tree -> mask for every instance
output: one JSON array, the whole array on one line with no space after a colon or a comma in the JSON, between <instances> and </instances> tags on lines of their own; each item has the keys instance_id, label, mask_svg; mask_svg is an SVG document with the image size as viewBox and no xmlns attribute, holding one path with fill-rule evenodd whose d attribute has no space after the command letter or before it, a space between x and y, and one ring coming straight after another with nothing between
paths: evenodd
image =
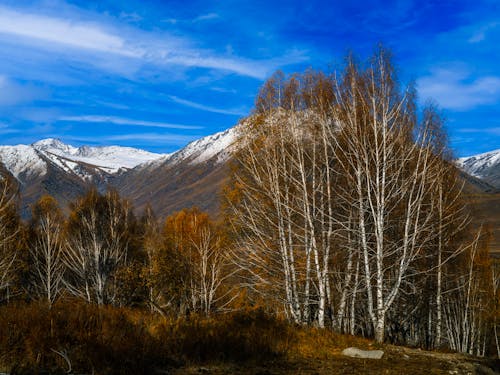
<instances>
[{"instance_id":1,"label":"tree","mask_svg":"<svg viewBox=\"0 0 500 375\"><path fill-rule=\"evenodd\" d=\"M134 220L131 207L128 201L122 199L116 191L110 190L101 196L94 188L73 205L66 227L66 240L63 258L67 271L65 285L71 293L88 301L101 305L115 302L116 287L114 283L115 273L119 267L126 263Z\"/></svg>"},{"instance_id":2,"label":"tree","mask_svg":"<svg viewBox=\"0 0 500 375\"><path fill-rule=\"evenodd\" d=\"M55 302L61 292L64 270L62 258L63 234L64 217L55 199L49 196L42 196L32 209L31 232L31 239L29 245L29 249L31 261L31 284L35 295L39 298L45 300L49 307Z\"/></svg>"},{"instance_id":3,"label":"tree","mask_svg":"<svg viewBox=\"0 0 500 375\"><path fill-rule=\"evenodd\" d=\"M337 154L341 166L340 173L352 177L348 188L344 188L339 192L344 202L353 209L357 222L353 229L353 235L359 236L366 294L366 305L376 341L381 343L384 339L386 316L407 279L414 273L414 264L435 234L433 223L434 211L427 193L437 188L436 166L440 159L432 151L429 123L417 124L414 100L414 90L410 87L400 93L389 53L381 48L373 57L367 69L363 72L351 58L348 62L347 69L341 81L336 82L336 97L335 116L339 122L339 134L334 139L338 141Z\"/></svg>"},{"instance_id":4,"label":"tree","mask_svg":"<svg viewBox=\"0 0 500 375\"><path fill-rule=\"evenodd\" d=\"M493 294L494 298L493 303L493 332L497 356L500 360L500 334L499 330L500 310L500 263L498 260L494 260L492 264L492 278Z\"/></svg>"},{"instance_id":5,"label":"tree","mask_svg":"<svg viewBox=\"0 0 500 375\"><path fill-rule=\"evenodd\" d=\"M190 311L201 312L208 315L213 311L223 309L230 300L229 292L225 287L225 282L230 275L227 269L227 261L224 252L224 236L220 229L212 222L207 214L200 211L196 208L182 210L172 215L167 218L163 229L164 245L159 251L152 252L150 269L152 280L151 288L159 293L155 306L160 306L164 310L169 307L184 315Z\"/></svg>"},{"instance_id":6,"label":"tree","mask_svg":"<svg viewBox=\"0 0 500 375\"><path fill-rule=\"evenodd\" d=\"M17 276L19 256L17 246L19 243L19 236L21 232L21 228L16 207L16 192L13 180L5 175L0 174L0 301L9 300L12 288Z\"/></svg>"},{"instance_id":7,"label":"tree","mask_svg":"<svg viewBox=\"0 0 500 375\"><path fill-rule=\"evenodd\" d=\"M335 179L332 142L331 101L333 97L331 80L322 74L309 71L303 76L295 75L285 82L281 74L274 76L265 84L256 101L256 114L243 123L241 130L240 149L236 155L237 167L232 180L240 191L230 205L232 209L233 227L238 228L239 246L237 257L241 268L247 273L250 285L261 293L273 296L277 303L286 306L284 311L294 322L307 324L314 320L324 328L327 309L331 300L329 283L331 260L334 244L334 235L337 227L333 213L336 200L333 191Z\"/></svg>"},{"instance_id":8,"label":"tree","mask_svg":"<svg viewBox=\"0 0 500 375\"><path fill-rule=\"evenodd\" d=\"M448 290L443 301L444 323L446 330L446 336L449 346L453 350L480 356L485 356L489 339L494 339L490 336L495 330L495 296L494 281L489 250L490 233L481 228L475 234L474 240L454 265L453 276L448 281Z\"/></svg>"},{"instance_id":9,"label":"tree","mask_svg":"<svg viewBox=\"0 0 500 375\"><path fill-rule=\"evenodd\" d=\"M143 274L146 281L146 286L148 290L148 303L151 311L157 311L161 313L166 306L162 306L162 291L164 284L164 276L160 274L165 270L160 259L161 254L164 249L164 243L159 223L151 207L147 206L141 221L143 230L142 241L142 247L146 256L143 269Z\"/></svg>"},{"instance_id":10,"label":"tree","mask_svg":"<svg viewBox=\"0 0 500 375\"><path fill-rule=\"evenodd\" d=\"M235 154L237 160L233 175L234 192L230 201L233 227L239 241L236 256L251 288L275 297L278 304L284 305L286 315L295 322L323 326L328 318L336 329L355 332L356 321L380 343L385 338L387 316L395 317L401 311L410 316L405 296L415 294L415 283L432 273L465 248L452 243L465 222L460 200L461 186L442 145L442 121L436 110L429 107L419 122L415 102L415 91L411 85L403 90L399 86L389 51L379 47L365 69L350 55L343 73L327 76L309 71L302 75L295 74L286 79L280 74L272 77L263 87L252 116L241 124L240 150ZM438 262L425 262L432 254L438 254ZM439 305L442 292L438 286L435 304ZM443 275L438 271L437 283Z\"/></svg>"}]
</instances>

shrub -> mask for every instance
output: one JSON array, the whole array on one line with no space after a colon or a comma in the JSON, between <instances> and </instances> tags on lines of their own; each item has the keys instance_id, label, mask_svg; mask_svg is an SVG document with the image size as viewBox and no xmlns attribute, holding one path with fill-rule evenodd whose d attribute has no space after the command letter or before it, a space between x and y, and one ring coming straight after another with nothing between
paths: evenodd
<instances>
[{"instance_id":1,"label":"shrub","mask_svg":"<svg viewBox=\"0 0 500 375\"><path fill-rule=\"evenodd\" d=\"M77 301L58 302L50 308L41 304L12 304L0 308L0 368L14 374L47 372L52 373L66 373L69 362L73 371L100 374L147 374L159 369L186 364L225 361L239 362L250 361L260 361L283 357L287 352L294 337L293 328L284 321L271 317L260 310L239 312L207 318L193 315L188 318L173 320L164 319L145 311L85 304Z\"/></svg>"}]
</instances>

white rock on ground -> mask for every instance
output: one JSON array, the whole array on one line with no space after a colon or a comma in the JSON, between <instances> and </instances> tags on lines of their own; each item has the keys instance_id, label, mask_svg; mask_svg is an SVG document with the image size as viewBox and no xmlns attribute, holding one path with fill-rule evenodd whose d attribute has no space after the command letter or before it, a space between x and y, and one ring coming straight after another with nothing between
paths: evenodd
<instances>
[{"instance_id":1,"label":"white rock on ground","mask_svg":"<svg viewBox=\"0 0 500 375\"><path fill-rule=\"evenodd\" d=\"M385 353L381 350L362 350L355 347L351 347L344 349L342 352L343 355L356 358L375 359L381 359L384 354Z\"/></svg>"}]
</instances>

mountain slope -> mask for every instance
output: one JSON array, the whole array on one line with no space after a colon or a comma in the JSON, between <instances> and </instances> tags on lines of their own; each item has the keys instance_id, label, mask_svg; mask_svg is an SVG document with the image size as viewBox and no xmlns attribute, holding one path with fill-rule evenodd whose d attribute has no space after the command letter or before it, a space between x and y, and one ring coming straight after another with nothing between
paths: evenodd
<instances>
[{"instance_id":1,"label":"mountain slope","mask_svg":"<svg viewBox=\"0 0 500 375\"><path fill-rule=\"evenodd\" d=\"M462 158L458 159L457 162L458 166L467 173L473 176L485 181L500 190L500 149L485 153Z\"/></svg>"},{"instance_id":2,"label":"mountain slope","mask_svg":"<svg viewBox=\"0 0 500 375\"><path fill-rule=\"evenodd\" d=\"M184 148L170 155L139 166L115 177L111 183L124 196L132 198L136 206L139 210L150 204L158 215L162 217L186 207L196 206L215 215L220 207L221 187L227 182L228 174L228 161L236 139L238 130L238 126L222 132L200 139L189 144Z\"/></svg>"}]
</instances>

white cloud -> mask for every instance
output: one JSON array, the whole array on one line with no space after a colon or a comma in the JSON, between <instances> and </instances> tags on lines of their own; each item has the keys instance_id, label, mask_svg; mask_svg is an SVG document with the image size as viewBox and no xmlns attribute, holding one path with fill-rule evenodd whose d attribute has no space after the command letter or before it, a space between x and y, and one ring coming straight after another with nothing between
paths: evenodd
<instances>
[{"instance_id":1,"label":"white cloud","mask_svg":"<svg viewBox=\"0 0 500 375\"><path fill-rule=\"evenodd\" d=\"M209 106L194 102L171 95L167 97L172 101L178 104L197 109L210 112L223 114L230 115L235 115L242 116L247 114L247 111L235 109L222 109Z\"/></svg>"},{"instance_id":2,"label":"white cloud","mask_svg":"<svg viewBox=\"0 0 500 375\"><path fill-rule=\"evenodd\" d=\"M464 133L484 133L493 135L498 136L500 136L500 127L488 127L484 128L484 127L473 128L469 127L470 128L462 128L458 130L459 132Z\"/></svg>"},{"instance_id":3,"label":"white cloud","mask_svg":"<svg viewBox=\"0 0 500 375\"><path fill-rule=\"evenodd\" d=\"M138 22L142 20L144 18L135 12L130 13L124 12L122 11L119 15L120 19L131 22Z\"/></svg>"},{"instance_id":4,"label":"white cloud","mask_svg":"<svg viewBox=\"0 0 500 375\"><path fill-rule=\"evenodd\" d=\"M470 43L478 43L486 39L488 33L497 27L500 23L498 22L494 22L487 24L474 31L473 35L468 39L469 44Z\"/></svg>"},{"instance_id":5,"label":"white cloud","mask_svg":"<svg viewBox=\"0 0 500 375\"><path fill-rule=\"evenodd\" d=\"M150 145L161 145L165 144L174 145L185 144L202 137L199 135L166 134L154 133L136 133L134 134L129 134L105 136L100 136L98 140L94 137L68 137L64 135L56 136L58 138L76 142L90 143L94 143L97 141L102 144L111 144L114 142L119 142L134 141L135 143L140 142L146 142Z\"/></svg>"},{"instance_id":6,"label":"white cloud","mask_svg":"<svg viewBox=\"0 0 500 375\"><path fill-rule=\"evenodd\" d=\"M191 142L202 137L198 135L166 134L150 133L138 133L136 134L128 134L113 136L106 137L108 141L126 141L130 140L139 141L145 141L155 143L169 143L174 144Z\"/></svg>"},{"instance_id":7,"label":"white cloud","mask_svg":"<svg viewBox=\"0 0 500 375\"><path fill-rule=\"evenodd\" d=\"M472 79L468 73L461 69L451 69L435 69L431 75L420 78L417 82L420 96L424 99L431 98L435 99L439 105L445 108L459 111L471 109L481 105L496 104L500 99L500 77L496 76L485 76Z\"/></svg>"},{"instance_id":8,"label":"white cloud","mask_svg":"<svg viewBox=\"0 0 500 375\"><path fill-rule=\"evenodd\" d=\"M0 33L12 34L23 37L41 40L54 43L62 44L78 48L93 50L118 54L133 57L137 57L142 53L139 51L134 51L127 46L124 39L111 33L107 32L97 25L88 23L74 22L67 20L33 14L27 14L18 12L2 7L0 10Z\"/></svg>"},{"instance_id":9,"label":"white cloud","mask_svg":"<svg viewBox=\"0 0 500 375\"><path fill-rule=\"evenodd\" d=\"M5 135L10 134L19 133L19 130L11 128L5 124L0 123L0 134Z\"/></svg>"},{"instance_id":10,"label":"white cloud","mask_svg":"<svg viewBox=\"0 0 500 375\"><path fill-rule=\"evenodd\" d=\"M260 60L247 59L228 55L220 55L211 50L195 47L195 42L187 37L179 37L165 31L146 32L140 29L113 22L107 24L82 21L80 16L76 14L73 19L23 12L0 6L0 35L14 36L18 38L20 43L26 43L32 46L53 51L55 49L63 53L68 53L66 48L60 47L69 47L87 52L111 54L121 57L134 59L143 63L158 65L177 65L185 67L194 67L219 70L259 79L263 79L279 66L305 61L309 58L305 54L294 51L276 59ZM214 12L197 17L198 21L213 19L219 17ZM120 69L120 65L113 60L105 69ZM79 56L73 52L70 56L72 60L80 58L88 62L88 57ZM93 64L101 64L102 58L95 58Z\"/></svg>"},{"instance_id":11,"label":"white cloud","mask_svg":"<svg viewBox=\"0 0 500 375\"><path fill-rule=\"evenodd\" d=\"M216 13L210 13L202 15L201 15L197 17L192 21L194 22L198 22L212 20L220 18L220 16Z\"/></svg>"},{"instance_id":12,"label":"white cloud","mask_svg":"<svg viewBox=\"0 0 500 375\"><path fill-rule=\"evenodd\" d=\"M181 129L185 130L202 129L203 127L199 126L176 124L156 122L133 119L118 117L110 116L88 115L82 116L67 116L59 118L60 121L71 122L77 122L100 123L110 123L120 125L137 126L152 127L174 129Z\"/></svg>"}]
</instances>

